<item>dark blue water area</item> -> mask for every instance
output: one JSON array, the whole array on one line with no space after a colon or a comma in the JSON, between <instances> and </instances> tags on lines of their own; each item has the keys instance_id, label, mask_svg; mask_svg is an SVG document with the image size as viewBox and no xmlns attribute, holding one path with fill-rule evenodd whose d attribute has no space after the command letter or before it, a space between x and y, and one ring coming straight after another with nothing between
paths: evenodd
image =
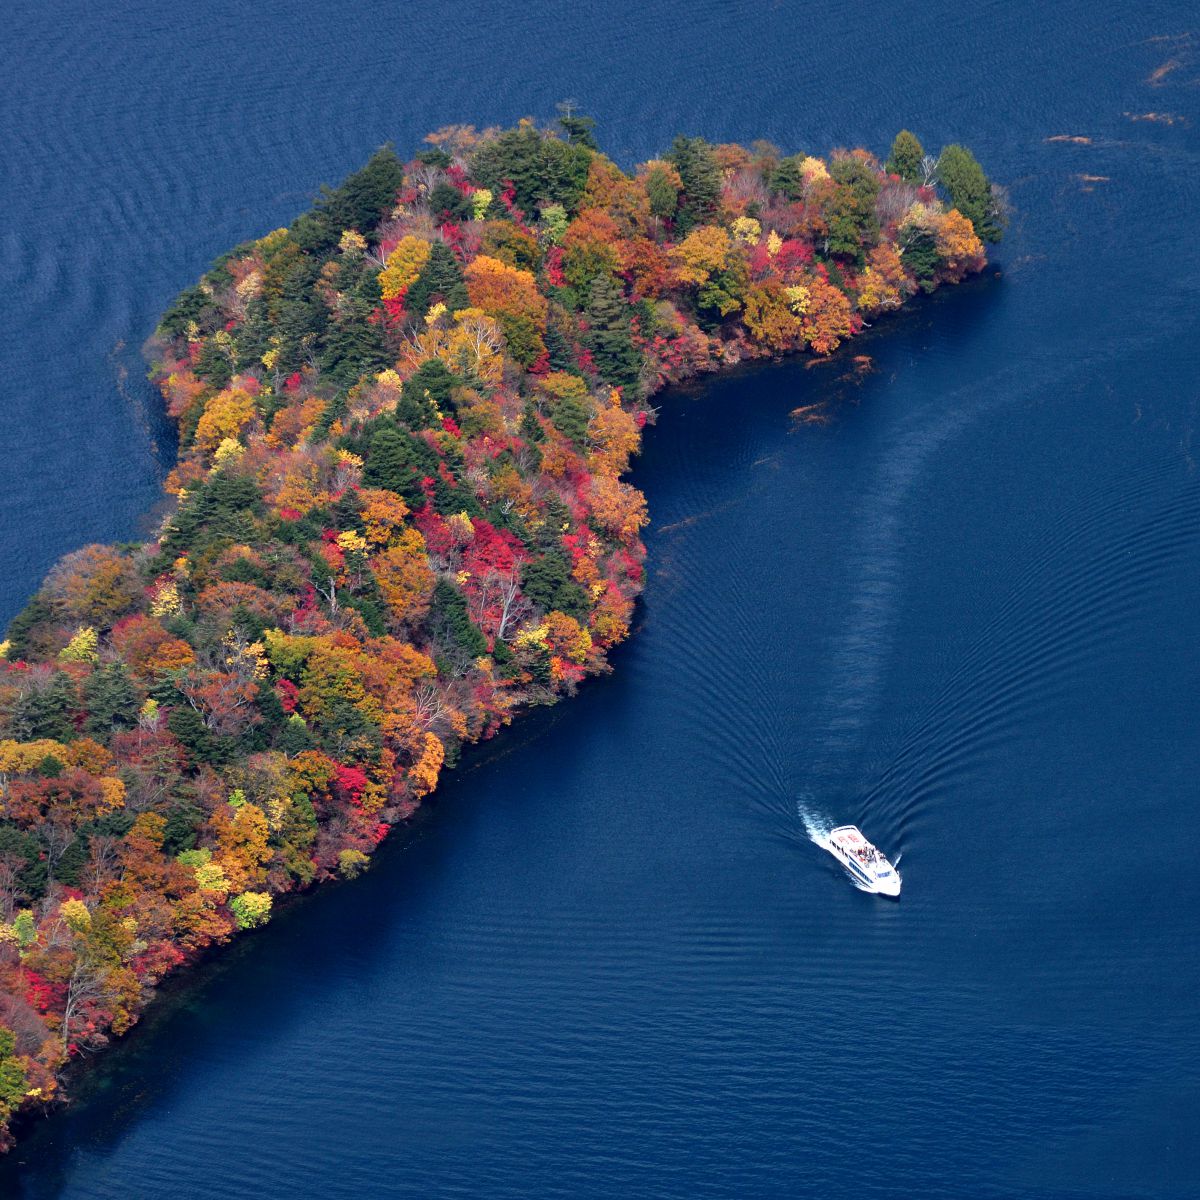
<instances>
[{"instance_id":1,"label":"dark blue water area","mask_svg":"<svg viewBox=\"0 0 1200 1200\"><path fill-rule=\"evenodd\" d=\"M997 271L880 324L829 365L757 367L666 396L635 476L651 503L649 579L635 634L609 676L476 752L365 879L305 898L169 994L82 1082L74 1105L30 1129L0 1172L0 1192L28 1198L377 1196L606 1197L1185 1197L1200 1194L1198 755L1200 751L1200 476L1197 472L1200 52L1191 4L628 4L81 4L60 0L7 13L0 150L6 217L0 237L4 615L14 612L56 555L91 540L137 536L173 450L137 354L159 310L222 249L283 223L388 137L406 150L438 124L499 124L577 97L623 165L658 152L677 130L814 150L861 142L881 152L902 124L935 145L962 139L1010 189L1016 213ZM902 859L899 905L856 892L807 834L846 820Z\"/></svg>"}]
</instances>

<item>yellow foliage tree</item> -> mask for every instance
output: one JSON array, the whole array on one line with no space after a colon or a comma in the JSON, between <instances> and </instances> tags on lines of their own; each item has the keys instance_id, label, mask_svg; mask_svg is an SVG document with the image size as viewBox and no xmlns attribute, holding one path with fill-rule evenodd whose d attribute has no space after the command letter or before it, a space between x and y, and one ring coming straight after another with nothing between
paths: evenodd
<instances>
[{"instance_id":1,"label":"yellow foliage tree","mask_svg":"<svg viewBox=\"0 0 1200 1200\"><path fill-rule=\"evenodd\" d=\"M981 267L984 256L983 244L976 234L972 222L955 208L941 216L936 228L936 244L938 252L945 261L944 268L947 274L956 280L961 279L966 272Z\"/></svg>"},{"instance_id":2,"label":"yellow foliage tree","mask_svg":"<svg viewBox=\"0 0 1200 1200\"><path fill-rule=\"evenodd\" d=\"M444 745L434 733L426 731L424 735L424 745L417 760L408 771L409 783L415 797L420 798L430 793L436 786L444 760Z\"/></svg>"},{"instance_id":3,"label":"yellow foliage tree","mask_svg":"<svg viewBox=\"0 0 1200 1200\"><path fill-rule=\"evenodd\" d=\"M574 618L559 611L550 611L544 619L542 625L546 631L545 643L551 652L578 664L585 662L592 647L592 638L588 630L580 625Z\"/></svg>"},{"instance_id":4,"label":"yellow foliage tree","mask_svg":"<svg viewBox=\"0 0 1200 1200\"><path fill-rule=\"evenodd\" d=\"M620 406L619 397L614 393L608 405L601 407L589 424L588 433L595 447L590 457L590 465L594 473L615 476L621 475L628 467L630 457L639 450L641 439L641 434L635 418Z\"/></svg>"},{"instance_id":5,"label":"yellow foliage tree","mask_svg":"<svg viewBox=\"0 0 1200 1200\"><path fill-rule=\"evenodd\" d=\"M418 530L408 528L372 560L371 568L394 623L402 625L418 620L428 612L431 596L436 580L428 564L424 538Z\"/></svg>"},{"instance_id":6,"label":"yellow foliage tree","mask_svg":"<svg viewBox=\"0 0 1200 1200\"><path fill-rule=\"evenodd\" d=\"M481 253L468 265L464 273L471 305L496 318L503 332L511 356L522 366L530 366L547 350L542 336L546 327L548 302L538 289L535 276Z\"/></svg>"},{"instance_id":7,"label":"yellow foliage tree","mask_svg":"<svg viewBox=\"0 0 1200 1200\"><path fill-rule=\"evenodd\" d=\"M431 245L427 240L406 234L387 256L384 269L380 273L378 279L382 297L387 301L403 294L419 276L431 253Z\"/></svg>"},{"instance_id":8,"label":"yellow foliage tree","mask_svg":"<svg viewBox=\"0 0 1200 1200\"><path fill-rule=\"evenodd\" d=\"M716 272L725 268L728 262L730 243L728 235L724 229L716 226L702 226L692 231L681 243L671 249L670 255L677 279L682 283L702 285Z\"/></svg>"},{"instance_id":9,"label":"yellow foliage tree","mask_svg":"<svg viewBox=\"0 0 1200 1200\"><path fill-rule=\"evenodd\" d=\"M208 402L196 428L195 441L202 450L213 451L227 438L238 439L254 418L255 412L253 397L242 388L233 387L221 391Z\"/></svg>"},{"instance_id":10,"label":"yellow foliage tree","mask_svg":"<svg viewBox=\"0 0 1200 1200\"><path fill-rule=\"evenodd\" d=\"M360 489L359 496L362 506L360 514L368 541L378 546L386 546L405 526L409 511L408 505L399 495L386 489Z\"/></svg>"},{"instance_id":11,"label":"yellow foliage tree","mask_svg":"<svg viewBox=\"0 0 1200 1200\"><path fill-rule=\"evenodd\" d=\"M273 855L269 843L270 830L266 815L258 805L246 802L236 806L222 804L209 820L219 848L213 859L223 872L231 891L241 891L265 878L263 868Z\"/></svg>"},{"instance_id":12,"label":"yellow foliage tree","mask_svg":"<svg viewBox=\"0 0 1200 1200\"><path fill-rule=\"evenodd\" d=\"M884 242L872 249L868 257L868 266L860 277L860 293L858 299L858 308L869 315L899 308L905 295L911 290L900 255L891 242Z\"/></svg>"},{"instance_id":13,"label":"yellow foliage tree","mask_svg":"<svg viewBox=\"0 0 1200 1200\"><path fill-rule=\"evenodd\" d=\"M645 499L641 492L609 476L597 475L590 480L589 493L592 520L599 526L625 545L631 545L636 539L639 532L648 522Z\"/></svg>"},{"instance_id":14,"label":"yellow foliage tree","mask_svg":"<svg viewBox=\"0 0 1200 1200\"><path fill-rule=\"evenodd\" d=\"M800 321L792 310L792 302L787 289L776 279L769 279L751 287L744 300L743 319L750 334L757 342L775 353L781 353L797 347L802 335Z\"/></svg>"}]
</instances>

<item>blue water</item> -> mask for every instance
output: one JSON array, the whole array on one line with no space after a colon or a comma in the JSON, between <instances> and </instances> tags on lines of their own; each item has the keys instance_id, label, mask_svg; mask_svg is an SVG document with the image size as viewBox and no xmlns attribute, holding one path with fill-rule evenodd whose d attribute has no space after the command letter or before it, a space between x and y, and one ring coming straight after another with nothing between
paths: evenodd
<instances>
[{"instance_id":1,"label":"blue water","mask_svg":"<svg viewBox=\"0 0 1200 1200\"><path fill-rule=\"evenodd\" d=\"M902 123L934 145L960 138L1011 188L1016 214L1001 270L878 326L856 347L874 366L764 367L667 397L635 476L651 502L650 575L638 630L608 678L473 755L414 830L365 879L307 898L163 1001L134 1036L106 1055L71 1108L34 1128L0 1172L0 1192L28 1198L431 1197L1184 1197L1200 1195L1199 810L1200 476L1197 472L1200 51L1193 5L1093 3L607 3L89 3L55 0L6 14L0 154L6 217L0 235L4 616L15 611L55 556L89 540L137 536L172 454L170 434L141 376L138 349L165 303L221 250L282 223L389 137L405 150L439 123L504 123L573 95L597 118L609 152L626 165L659 150L676 130L818 150L862 142L882 152ZM906 891L898 906L856 892L804 834L808 823L855 821L900 862ZM791 410L816 404L825 423L799 423Z\"/></svg>"}]
</instances>

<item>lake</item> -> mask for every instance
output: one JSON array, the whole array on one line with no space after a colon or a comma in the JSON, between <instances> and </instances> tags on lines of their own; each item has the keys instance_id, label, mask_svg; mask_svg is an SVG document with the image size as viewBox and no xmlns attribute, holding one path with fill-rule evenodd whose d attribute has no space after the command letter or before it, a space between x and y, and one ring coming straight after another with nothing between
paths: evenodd
<instances>
[{"instance_id":1,"label":"lake","mask_svg":"<svg viewBox=\"0 0 1200 1200\"><path fill-rule=\"evenodd\" d=\"M103 1056L68 1109L33 1127L0 1169L0 1193L36 1200L340 1197L1188 1197L1200 1190L1199 888L1200 494L1196 439L1200 402L1200 39L1189 4L1053 3L632 4L207 3L54 0L11 15L0 59L9 88L0 136L8 217L0 234L4 617L14 614L56 557L84 542L141 537L174 447L138 353L160 310L223 249L282 225L389 137L404 153L445 122L506 123L576 97L622 166L652 156L678 131L815 151L861 143L882 154L902 125L933 146L961 139L1012 193L1014 225L986 275L880 323L829 364L760 366L666 395L633 477L650 500L649 581L632 641L614 656L615 673L473 753L365 878L306 897L167 995L132 1036ZM855 891L807 832L854 821L901 865L905 895L897 905Z\"/></svg>"}]
</instances>

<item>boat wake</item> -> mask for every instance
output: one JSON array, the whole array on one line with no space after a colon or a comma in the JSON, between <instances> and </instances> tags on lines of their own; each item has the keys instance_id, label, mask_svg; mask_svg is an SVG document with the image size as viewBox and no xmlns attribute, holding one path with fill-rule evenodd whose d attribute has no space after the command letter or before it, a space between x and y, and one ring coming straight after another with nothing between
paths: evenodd
<instances>
[{"instance_id":1,"label":"boat wake","mask_svg":"<svg viewBox=\"0 0 1200 1200\"><path fill-rule=\"evenodd\" d=\"M834 822L827 817L816 814L809 809L803 802L797 802L797 810L804 827L807 838L822 849L829 849L829 835L836 826Z\"/></svg>"}]
</instances>

